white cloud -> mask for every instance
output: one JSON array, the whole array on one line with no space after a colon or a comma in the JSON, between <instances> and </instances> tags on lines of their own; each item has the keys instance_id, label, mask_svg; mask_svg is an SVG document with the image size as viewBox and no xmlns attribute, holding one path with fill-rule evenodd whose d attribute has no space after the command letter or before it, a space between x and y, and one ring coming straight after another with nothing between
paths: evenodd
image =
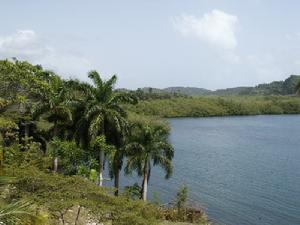
<instances>
[{"instance_id":1,"label":"white cloud","mask_svg":"<svg viewBox=\"0 0 300 225\"><path fill-rule=\"evenodd\" d=\"M27 60L34 64L41 64L44 68L50 69L67 76L71 75L73 76L86 74L88 70L92 69L92 66L88 59L76 54L64 51L60 51L55 48L44 43L40 37L32 30L19 30L14 34L6 36L0 36L0 58L10 58L15 57L20 60Z\"/></svg>"},{"instance_id":2,"label":"white cloud","mask_svg":"<svg viewBox=\"0 0 300 225\"><path fill-rule=\"evenodd\" d=\"M39 43L38 38L35 32L31 30L20 30L15 34L7 36L0 36L0 55L3 57L15 57L34 58L39 57L52 51L51 50L51 49L45 46L43 46Z\"/></svg>"},{"instance_id":3,"label":"white cloud","mask_svg":"<svg viewBox=\"0 0 300 225\"><path fill-rule=\"evenodd\" d=\"M234 15L228 14L219 10L213 10L210 12L205 14L201 17L197 17L193 15L183 15L179 17L174 20L174 25L177 30L183 35L187 37L194 37L198 38L202 41L208 42L208 43L216 45L225 49L234 49L237 45L237 41L235 33L236 27L238 23L238 17Z\"/></svg>"}]
</instances>

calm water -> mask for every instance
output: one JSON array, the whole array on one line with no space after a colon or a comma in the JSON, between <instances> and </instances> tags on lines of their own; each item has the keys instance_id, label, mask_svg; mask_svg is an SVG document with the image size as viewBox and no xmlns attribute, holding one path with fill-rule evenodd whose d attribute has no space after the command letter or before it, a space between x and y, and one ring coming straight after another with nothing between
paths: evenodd
<instances>
[{"instance_id":1,"label":"calm water","mask_svg":"<svg viewBox=\"0 0 300 225\"><path fill-rule=\"evenodd\" d=\"M300 116L251 116L245 117L194 118L174 119L170 120L172 131L170 139L175 149L174 170L173 177L166 182L160 169L154 169L150 181L150 192L157 192L162 202L171 202L180 184L185 184L189 186L190 201L199 203L206 211L210 218L218 224L239 225L300 225Z\"/></svg>"}]
</instances>

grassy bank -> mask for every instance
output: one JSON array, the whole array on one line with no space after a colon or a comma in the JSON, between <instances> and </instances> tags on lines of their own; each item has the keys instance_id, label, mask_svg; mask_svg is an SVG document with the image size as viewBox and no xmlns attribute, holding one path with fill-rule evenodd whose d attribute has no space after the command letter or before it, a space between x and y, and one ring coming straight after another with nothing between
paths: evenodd
<instances>
[{"instance_id":1,"label":"grassy bank","mask_svg":"<svg viewBox=\"0 0 300 225\"><path fill-rule=\"evenodd\" d=\"M139 114L152 115L168 118L175 117L199 117L222 116L247 115L281 114L296 114L300 113L300 98L295 96L247 96L243 97L198 97L182 98L160 99L141 101L136 105L129 106L126 108Z\"/></svg>"},{"instance_id":2,"label":"grassy bank","mask_svg":"<svg viewBox=\"0 0 300 225\"><path fill-rule=\"evenodd\" d=\"M12 199L22 199L26 201L34 203L33 207L41 214L47 215L47 224L84 224L89 219L96 222L107 222L111 221L115 224L158 224L162 219L159 209L150 204L139 201L133 201L129 199L121 197L115 197L110 193L113 191L108 188L100 188L91 182L81 177L77 176L68 177L62 175L43 172L33 167L24 167L19 169L14 168L7 171L7 175L15 178L14 190L6 197Z\"/></svg>"},{"instance_id":3,"label":"grassy bank","mask_svg":"<svg viewBox=\"0 0 300 225\"><path fill-rule=\"evenodd\" d=\"M88 221L99 224L124 225L139 225L176 224L182 219L178 219L176 210L172 209L164 209L154 204L145 202L141 200L133 200L124 195L117 197L113 196L113 188L98 187L92 182L80 176L66 176L47 172L30 165L23 164L18 167L9 167L5 169L5 174L13 178L12 184L3 191L2 195L5 195L5 201L21 201L31 204L31 212L40 218L38 223L27 223L37 225L41 224L45 225L60 224L70 224L83 225L88 223ZM208 224L205 215L197 220L196 224ZM173 215L172 219L169 215Z\"/></svg>"}]
</instances>

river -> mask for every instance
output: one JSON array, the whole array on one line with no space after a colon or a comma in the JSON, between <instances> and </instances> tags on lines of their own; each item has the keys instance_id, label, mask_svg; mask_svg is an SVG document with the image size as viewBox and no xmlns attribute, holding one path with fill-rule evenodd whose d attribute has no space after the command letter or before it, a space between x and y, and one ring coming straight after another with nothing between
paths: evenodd
<instances>
[{"instance_id":1,"label":"river","mask_svg":"<svg viewBox=\"0 0 300 225\"><path fill-rule=\"evenodd\" d=\"M300 115L283 115L281 116L255 116L233 117L191 118L169 119L171 130L170 140L175 150L173 177L165 181L163 171L157 168L153 169L149 186L150 198L155 191L162 202L171 202L181 184L186 184L189 189L189 201L195 203L205 209L208 215L216 224L227 225L300 225ZM126 183L133 182L136 178L126 178Z\"/></svg>"}]
</instances>

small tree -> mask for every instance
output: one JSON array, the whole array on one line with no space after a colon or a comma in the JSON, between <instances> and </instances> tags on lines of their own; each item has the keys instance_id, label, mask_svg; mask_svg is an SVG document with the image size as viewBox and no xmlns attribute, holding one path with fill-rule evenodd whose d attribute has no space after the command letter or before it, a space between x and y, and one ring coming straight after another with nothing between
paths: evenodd
<instances>
[{"instance_id":1,"label":"small tree","mask_svg":"<svg viewBox=\"0 0 300 225\"><path fill-rule=\"evenodd\" d=\"M188 187L186 185L182 185L184 186L180 187L179 191L177 193L176 197L175 204L178 210L178 214L179 213L186 207L186 205L188 194Z\"/></svg>"},{"instance_id":2,"label":"small tree","mask_svg":"<svg viewBox=\"0 0 300 225\"><path fill-rule=\"evenodd\" d=\"M62 141L58 138L54 138L50 143L49 148L49 152L51 156L55 157L59 157L61 158L60 165L63 169L64 173L70 175L76 174L80 164L81 164L83 157L84 152L83 151L80 147L78 147L74 141Z\"/></svg>"}]
</instances>

